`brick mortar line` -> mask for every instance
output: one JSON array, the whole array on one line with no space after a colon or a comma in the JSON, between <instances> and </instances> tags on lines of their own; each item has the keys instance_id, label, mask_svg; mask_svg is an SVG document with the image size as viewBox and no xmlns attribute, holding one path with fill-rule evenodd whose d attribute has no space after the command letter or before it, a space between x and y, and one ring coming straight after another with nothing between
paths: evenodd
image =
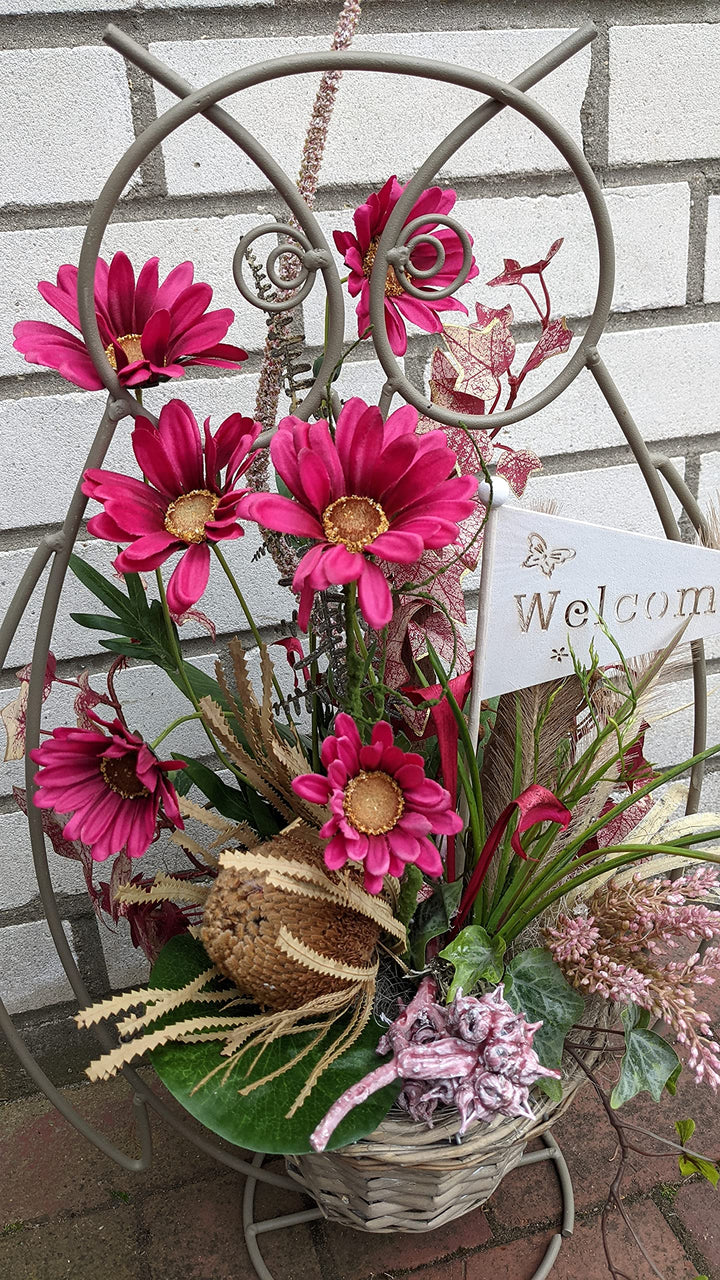
<instances>
[{"instance_id":1,"label":"brick mortar line","mask_svg":"<svg viewBox=\"0 0 720 1280\"><path fill-rule=\"evenodd\" d=\"M178 10L154 9L149 5L141 11L85 11L74 13L0 15L0 35L4 48L60 47L85 43L99 43L107 22L114 21L144 43L180 40ZM431 34L458 29L489 31L549 30L578 27L589 17L586 5L559 2L548 11L527 4L526 0L506 0L506 4L489 4L478 7L474 0L446 0L442 7L418 0L413 16L413 29ZM339 3L303 4L291 3L236 9L228 5L185 11L192 38L265 38L275 36L305 35L309 31L330 35L336 21ZM720 10L716 4L690 3L682 5L660 0L650 12L643 1L627 4L620 0L596 0L591 14L596 23L611 26L716 25L720 20ZM361 31L365 34L393 33L408 30L407 6L400 0L366 0Z\"/></svg>"},{"instance_id":2,"label":"brick mortar line","mask_svg":"<svg viewBox=\"0 0 720 1280\"><path fill-rule=\"evenodd\" d=\"M609 153L610 80L609 73L609 40L607 24L598 24L599 33L591 46L591 64L587 87L581 111L581 120L584 154L593 167L607 169Z\"/></svg>"},{"instance_id":3,"label":"brick mortar line","mask_svg":"<svg viewBox=\"0 0 720 1280\"><path fill-rule=\"evenodd\" d=\"M696 1245L690 1232L683 1221L674 1209L674 1200L670 1205L660 1191L660 1187L656 1185L651 1191L650 1196L671 1231L680 1244L687 1257L697 1269L698 1274L711 1275L711 1269L706 1260ZM687 1184L687 1179L678 1184L678 1189ZM697 1185L697 1183L692 1183L688 1185Z\"/></svg>"},{"instance_id":4,"label":"brick mortar line","mask_svg":"<svg viewBox=\"0 0 720 1280\"><path fill-rule=\"evenodd\" d=\"M284 211L285 206L281 196L271 187L236 192L174 193L159 199L154 193L141 190L119 200L112 221L165 221L188 218L247 215L261 216L264 212ZM445 179L458 193L459 201L550 197L578 193L577 184L570 173L559 169L532 173L524 170L482 175L459 176ZM707 180L710 192L720 189L720 158L711 158L615 165L592 165L605 191L621 187L689 183L700 175ZM62 226L86 225L94 203L88 200L54 205L5 205L0 211L0 232L52 229ZM369 183L344 184L328 182L319 187L315 208L316 212L334 212L347 207L352 209L367 198Z\"/></svg>"},{"instance_id":5,"label":"brick mortar line","mask_svg":"<svg viewBox=\"0 0 720 1280\"><path fill-rule=\"evenodd\" d=\"M607 335L685 325L714 324L720 322L720 301L687 303L633 311L615 311L611 313L604 331ZM55 398L80 393L80 389L49 372L0 374L0 401L30 399L37 397ZM415 378L421 375L437 341L436 335L410 334L407 358ZM519 344L536 341L539 327L530 321L515 325L515 336ZM262 354L259 350L250 354L237 371L241 375L253 376L259 372ZM356 348L348 359L348 366L365 364L374 360L372 349ZM589 314L574 316L568 313L566 320L578 338L584 332L589 320ZM192 374L193 384L204 379L220 379L229 377L226 371L198 372ZM308 343L304 349L311 360L322 353L322 348ZM168 391L179 395L182 390L182 379L166 385ZM348 330L347 339L352 342L354 336Z\"/></svg>"},{"instance_id":6,"label":"brick mortar line","mask_svg":"<svg viewBox=\"0 0 720 1280\"><path fill-rule=\"evenodd\" d=\"M132 119L135 135L137 138L156 117L155 100L152 80L148 74L126 61L124 64L130 102ZM140 191L143 195L157 198L164 201L168 196L163 147L155 147L141 165L139 172Z\"/></svg>"},{"instance_id":7,"label":"brick mortar line","mask_svg":"<svg viewBox=\"0 0 720 1280\"><path fill-rule=\"evenodd\" d=\"M704 299L705 265L709 201L709 185L705 174L701 170L690 179L691 199L688 245L687 304L700 302Z\"/></svg>"},{"instance_id":8,"label":"brick mortar line","mask_svg":"<svg viewBox=\"0 0 720 1280\"><path fill-rule=\"evenodd\" d=\"M588 450L581 450L571 453L549 453L542 456L543 470L539 475L547 478L590 470L602 470L634 463L634 456L628 445L619 444ZM704 456L720 449L720 430L696 437L681 436L646 440L648 449L665 454L684 457L692 475ZM32 551L45 536L61 529L60 522L47 525L27 526L0 531L0 554L16 551ZM76 540L94 542L84 522ZM273 624L267 624L265 628L269 637L273 635ZM0 688L4 680L0 674Z\"/></svg>"},{"instance_id":9,"label":"brick mortar line","mask_svg":"<svg viewBox=\"0 0 720 1280\"><path fill-rule=\"evenodd\" d=\"M255 648L253 637L247 628L237 627L224 631L219 631L214 642L209 636L191 637L181 640L183 655L188 660L211 656L226 647L231 639L238 637L245 643L248 653ZM88 668L91 676L105 674L111 662L117 655L107 651L68 656L57 660L57 673L62 678L73 678L79 669ZM8 665L0 672L0 692L17 692L18 684L14 672L26 664L21 663L19 668ZM258 630L262 639L269 645L276 640L284 619L279 619L277 623L259 625ZM152 665L147 660L130 659L138 665L128 669L135 670ZM97 607L103 607L99 601Z\"/></svg>"}]
</instances>

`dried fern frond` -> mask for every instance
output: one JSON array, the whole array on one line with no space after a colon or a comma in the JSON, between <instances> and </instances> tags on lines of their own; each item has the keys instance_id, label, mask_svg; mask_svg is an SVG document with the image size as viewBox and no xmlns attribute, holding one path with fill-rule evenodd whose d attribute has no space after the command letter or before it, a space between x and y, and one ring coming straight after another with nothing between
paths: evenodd
<instances>
[{"instance_id":1,"label":"dried fern frond","mask_svg":"<svg viewBox=\"0 0 720 1280\"><path fill-rule=\"evenodd\" d=\"M536 782L553 790L557 775L557 750L562 740L573 740L579 718L586 704L581 682L576 675L563 680L541 683L500 697L494 724L484 755L481 776L488 826L492 825L515 794L514 787L518 722L520 726L520 792Z\"/></svg>"}]
</instances>

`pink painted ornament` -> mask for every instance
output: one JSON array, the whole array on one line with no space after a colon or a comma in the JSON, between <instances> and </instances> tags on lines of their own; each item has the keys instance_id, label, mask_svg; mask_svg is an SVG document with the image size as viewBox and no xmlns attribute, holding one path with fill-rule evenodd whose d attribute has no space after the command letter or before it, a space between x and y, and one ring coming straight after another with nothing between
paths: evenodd
<instances>
[{"instance_id":1,"label":"pink painted ornament","mask_svg":"<svg viewBox=\"0 0 720 1280\"><path fill-rule=\"evenodd\" d=\"M314 1150L323 1151L339 1122L377 1090L399 1078L404 1084L397 1103L415 1120L431 1126L437 1106L454 1106L460 1117L460 1136L473 1121L489 1121L496 1115L533 1118L528 1089L542 1077L560 1078L561 1072L542 1067L531 1041L542 1023L529 1024L522 1014L516 1014L505 999L503 985L481 997L458 995L449 1006L436 1003L435 979L426 976L409 1004L403 1009L378 1042L378 1053L392 1052L392 1058L351 1087L336 1101L310 1137Z\"/></svg>"}]
</instances>

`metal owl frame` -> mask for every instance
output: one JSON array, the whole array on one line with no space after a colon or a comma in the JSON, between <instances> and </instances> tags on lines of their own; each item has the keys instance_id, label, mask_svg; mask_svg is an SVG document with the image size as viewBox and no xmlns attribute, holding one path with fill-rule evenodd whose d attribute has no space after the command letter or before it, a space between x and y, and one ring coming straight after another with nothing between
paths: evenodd
<instances>
[{"instance_id":1,"label":"metal owl frame","mask_svg":"<svg viewBox=\"0 0 720 1280\"><path fill-rule=\"evenodd\" d=\"M492 417L495 429L528 418L554 401L584 368L589 370L606 400L638 464L668 539L682 538L661 477L677 497L695 531L703 531L703 517L696 500L668 457L650 453L597 348L610 311L614 278L613 235L603 193L583 153L551 114L525 93L594 39L596 28L588 22L509 83L477 70L402 55L348 51L300 54L256 64L195 89L115 26L108 27L103 40L180 99L144 130L116 165L90 215L79 262L78 295L83 337L109 398L83 470L101 466L119 421L128 415L152 417L120 382L107 358L98 330L94 302L95 267L109 220L125 187L149 154L184 123L201 114L245 153L283 199L297 225L264 223L240 239L233 260L233 275L244 300L270 313L289 310L304 300L322 276L327 298L328 338L321 366L296 413L306 421L320 406L325 388L342 353L345 317L343 289L332 252L313 212L263 145L219 105L226 97L258 84L312 72L355 71L400 75L436 81L482 94L483 102L441 141L412 177L394 208L378 244L370 286L371 341L386 378L380 404L385 415L395 394L441 425L459 425L460 415L434 404L401 371L389 345L383 316L384 284L390 266L409 295L427 301L448 296L463 284L472 262L471 239L455 218L433 215L434 222L453 228L463 247L463 265L453 284L440 290L421 285L443 264L443 244L422 230L423 218L403 225L415 201L456 151L505 107L517 112L549 139L572 171L587 201L597 238L599 269L595 305L582 340L555 378L532 398ZM50 1081L18 1033L4 1005L0 1004L0 1025L24 1069L68 1121L107 1156L129 1172L149 1169L152 1153L148 1106L204 1152L247 1176L242 1221L250 1256L260 1280L273 1280L261 1256L256 1238L265 1232L322 1218L318 1208L255 1223L252 1208L257 1181L297 1190L295 1182L262 1169L262 1154L248 1162L188 1127L130 1066L122 1070L133 1092L141 1155L133 1159L86 1121ZM27 706L26 786L33 792L33 766L28 751L39 744L43 680L58 604L70 557L87 502L78 483L61 531L45 537L37 547L0 627L0 669L44 568L52 560L37 628ZM54 944L77 999L83 1007L91 1000L64 932L49 871L40 811L29 805L28 820L38 885ZM552 1158L563 1189L564 1221L532 1280L548 1276L564 1238L573 1232L573 1195L566 1165L553 1139L546 1135L544 1150L525 1155L522 1164ZM257 238L268 233L281 238L264 267L276 292L288 291L288 299L268 300L252 292L243 274L244 255ZM706 735L706 675L702 640L692 643L694 694L694 755L704 750ZM420 243L431 245L437 256L432 268L406 274L413 251ZM702 780L702 763L692 770L687 810L697 812ZM294 257L299 269L290 281L278 266L282 254ZM104 1050L114 1047L111 1034L100 1025L94 1030ZM477 430L487 425L483 416L462 416L464 427ZM269 431L258 442L268 444Z\"/></svg>"}]
</instances>

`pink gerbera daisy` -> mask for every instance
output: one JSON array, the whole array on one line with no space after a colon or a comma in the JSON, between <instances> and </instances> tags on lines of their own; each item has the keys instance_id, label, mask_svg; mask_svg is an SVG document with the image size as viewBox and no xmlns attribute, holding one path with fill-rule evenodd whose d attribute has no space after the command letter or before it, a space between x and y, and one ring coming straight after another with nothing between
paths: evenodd
<instances>
[{"instance_id":1,"label":"pink gerbera daisy","mask_svg":"<svg viewBox=\"0 0 720 1280\"><path fill-rule=\"evenodd\" d=\"M161 380L183 376L184 366L198 364L233 368L248 357L244 350L222 342L234 318L234 312L229 308L207 312L213 294L210 285L193 281L194 267L188 260L174 268L161 285L158 281L158 257L146 261L136 280L131 262L123 252L116 253L110 265L98 258L95 281L95 304L98 327L108 361L125 386L154 384ZM30 362L57 370L67 380L84 389L99 389L103 386L83 340L59 326L37 321L22 321L14 326L15 347ZM41 296L66 320L80 331L77 297L77 267L63 264L58 271L57 284L42 281L38 286Z\"/></svg>"},{"instance_id":2,"label":"pink gerbera daisy","mask_svg":"<svg viewBox=\"0 0 720 1280\"><path fill-rule=\"evenodd\" d=\"M301 559L293 579L293 589L300 594L299 626L306 630L315 593L333 585L357 581L361 612L370 626L380 630L392 617L391 591L377 560L413 564L427 549L450 545L459 537L458 524L473 512L477 479L473 476L452 476L457 460L441 430L417 435L418 413L412 406L402 406L384 422L379 409L355 397L345 404L339 416L334 441L325 419L309 425L294 416L282 419L270 446L273 466L294 497L271 494L250 495L243 510L267 528L313 540L313 545Z\"/></svg>"},{"instance_id":3,"label":"pink gerbera daisy","mask_svg":"<svg viewBox=\"0 0 720 1280\"><path fill-rule=\"evenodd\" d=\"M140 572L156 569L178 550L184 552L168 583L167 598L172 614L182 616L200 599L208 583L210 560L209 543L238 538L244 533L237 521L240 505L248 490L235 487L253 459L250 451L262 425L238 414L230 415L212 436L207 419L204 425L204 444L194 415L184 402L174 399L161 409L157 429L146 419L138 418L131 438L135 457L149 483L111 471L92 469L84 472L83 492L103 505L105 510L88 521L88 529L95 536L116 543L131 542L113 562L120 573Z\"/></svg>"},{"instance_id":4,"label":"pink gerbera daisy","mask_svg":"<svg viewBox=\"0 0 720 1280\"><path fill-rule=\"evenodd\" d=\"M89 712L98 730L61 727L29 755L40 767L34 779L38 789L33 797L36 807L72 815L62 831L65 839L81 841L90 847L93 859L103 861L125 848L130 858L141 857L152 843L161 806L166 817L178 828L183 828L176 793L166 776L167 772L185 767L184 762L159 760L139 734L130 732L118 718L109 723Z\"/></svg>"},{"instance_id":5,"label":"pink gerbera daisy","mask_svg":"<svg viewBox=\"0 0 720 1280\"><path fill-rule=\"evenodd\" d=\"M407 864L414 863L429 876L438 877L442 874L442 862L436 845L427 837L431 833L455 834L462 828L462 820L453 810L449 791L425 776L422 756L395 747L392 727L383 720L374 725L370 745L363 746L354 719L343 712L335 718L335 734L324 739L320 756L328 775L305 774L292 781L295 793L314 804L328 804L332 815L320 830L321 837L330 838L324 853L326 865L333 870L342 868L348 861L363 862L365 890L373 894L381 893L384 875L401 877Z\"/></svg>"},{"instance_id":6,"label":"pink gerbera daisy","mask_svg":"<svg viewBox=\"0 0 720 1280\"><path fill-rule=\"evenodd\" d=\"M365 336L370 324L369 301L370 279L380 237L394 208L405 189L392 175L378 193L373 193L353 214L356 233L337 231L333 233L335 244L350 269L348 288L353 297L360 295L357 310L359 337ZM406 320L428 332L442 332L442 323L437 312L451 310L467 312L467 307L451 296L423 301L406 294L392 265L387 270L384 307L388 338L394 355L404 355L407 345ZM461 241L454 230L437 224L433 215L448 215L454 206L457 196L455 190L433 187L424 191L412 207L404 225L421 216L427 215L427 222L413 234L431 234L442 243L445 254L443 263L431 277L418 279L415 283L423 287L446 288L456 279L462 266L463 252ZM411 266L407 273L410 278L412 266L418 271L431 268L436 259L435 250L429 245L420 245L412 253ZM474 258L467 280L471 280L479 274Z\"/></svg>"}]
</instances>

